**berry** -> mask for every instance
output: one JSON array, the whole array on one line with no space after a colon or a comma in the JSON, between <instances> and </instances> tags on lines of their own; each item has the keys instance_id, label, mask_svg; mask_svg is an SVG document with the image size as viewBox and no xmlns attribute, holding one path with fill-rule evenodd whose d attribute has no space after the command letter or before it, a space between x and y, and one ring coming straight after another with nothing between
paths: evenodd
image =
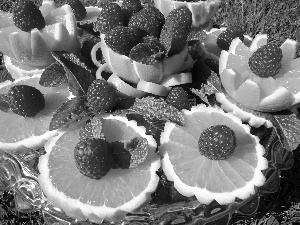
<instances>
[{"instance_id":1,"label":"berry","mask_svg":"<svg viewBox=\"0 0 300 225\"><path fill-rule=\"evenodd\" d=\"M101 118L97 117L94 117L92 118L86 122L86 123L79 131L79 140L83 140L87 138L94 138L101 139L105 139L104 132L103 134L102 127L102 122Z\"/></svg>"},{"instance_id":2,"label":"berry","mask_svg":"<svg viewBox=\"0 0 300 225\"><path fill-rule=\"evenodd\" d=\"M181 87L175 87L173 88L172 88L167 97L166 100L167 103L170 104L179 110L186 109L190 109L190 105L188 95L185 90Z\"/></svg>"},{"instance_id":3,"label":"berry","mask_svg":"<svg viewBox=\"0 0 300 225\"><path fill-rule=\"evenodd\" d=\"M174 55L180 52L184 49L187 44L187 38L189 33L191 29L192 21L192 14L190 10L185 6L183 6L176 9L172 10L168 16L167 17L164 25L161 32L160 37L160 41L165 47L168 52L167 55L170 56Z\"/></svg>"},{"instance_id":4,"label":"berry","mask_svg":"<svg viewBox=\"0 0 300 225\"><path fill-rule=\"evenodd\" d=\"M11 87L8 93L9 105L11 111L15 113L24 117L33 117L43 109L45 108L45 99L43 95L39 90L34 87L26 85L17 85L12 87Z\"/></svg>"},{"instance_id":5,"label":"berry","mask_svg":"<svg viewBox=\"0 0 300 225\"><path fill-rule=\"evenodd\" d=\"M154 40L148 40L147 43L140 43L131 49L129 57L133 60L147 65L152 65L157 64L157 63L162 61L165 51L164 46L156 39L152 39Z\"/></svg>"},{"instance_id":6,"label":"berry","mask_svg":"<svg viewBox=\"0 0 300 225\"><path fill-rule=\"evenodd\" d=\"M281 67L281 63L282 57L283 57L281 48L279 47L275 44L269 43L257 49L252 55L249 59L248 63L251 70L257 75L261 77L268 77L276 75L279 71Z\"/></svg>"},{"instance_id":7,"label":"berry","mask_svg":"<svg viewBox=\"0 0 300 225\"><path fill-rule=\"evenodd\" d=\"M66 3L66 4L70 5L75 16L76 20L80 21L81 20L85 18L87 14L86 10L83 4L80 0L67 0Z\"/></svg>"},{"instance_id":8,"label":"berry","mask_svg":"<svg viewBox=\"0 0 300 225\"><path fill-rule=\"evenodd\" d=\"M109 144L110 148L113 153L114 162L113 164L113 168L117 169L118 168L125 169L137 167L140 163L144 162L148 154L148 147L147 149L148 144L147 139L140 137L135 137L127 141L121 142L120 141L112 142Z\"/></svg>"},{"instance_id":9,"label":"berry","mask_svg":"<svg viewBox=\"0 0 300 225\"><path fill-rule=\"evenodd\" d=\"M160 23L158 18L152 15L146 10L142 10L137 13L133 14L128 24L128 27L133 27L131 28L139 29L145 31L150 35L155 36L153 37L158 37L160 32Z\"/></svg>"},{"instance_id":10,"label":"berry","mask_svg":"<svg viewBox=\"0 0 300 225\"><path fill-rule=\"evenodd\" d=\"M98 79L93 81L93 82L90 86L87 93L87 104L88 108L91 112L96 114L105 111L112 109L117 103L118 98L115 90L106 80L102 79Z\"/></svg>"},{"instance_id":11,"label":"berry","mask_svg":"<svg viewBox=\"0 0 300 225\"><path fill-rule=\"evenodd\" d=\"M85 175L91 178L96 179L100 179L108 173L112 167L113 163L113 157L112 153L108 147L108 142L102 139L89 138L79 141L74 149L74 156L76 165L80 172Z\"/></svg>"},{"instance_id":12,"label":"berry","mask_svg":"<svg viewBox=\"0 0 300 225\"><path fill-rule=\"evenodd\" d=\"M108 47L119 54L129 56L130 51L133 47L139 43L140 43L140 39L133 30L133 29L126 27L118 26L108 32L105 37L105 41Z\"/></svg>"},{"instance_id":13,"label":"berry","mask_svg":"<svg viewBox=\"0 0 300 225\"><path fill-rule=\"evenodd\" d=\"M202 132L198 141L198 145L200 154L212 160L221 160L229 158L234 152L236 145L236 137L233 130L228 127L229 126L223 125L216 125L208 128Z\"/></svg>"},{"instance_id":14,"label":"berry","mask_svg":"<svg viewBox=\"0 0 300 225\"><path fill-rule=\"evenodd\" d=\"M239 26L230 26L223 32L218 36L217 40L216 44L217 42L218 47L224 50L228 51L229 49L230 43L231 45L232 40L238 37L243 41L244 36L243 36L245 32L243 28Z\"/></svg>"},{"instance_id":15,"label":"berry","mask_svg":"<svg viewBox=\"0 0 300 225\"><path fill-rule=\"evenodd\" d=\"M26 0L19 0L15 3L13 11L13 18L15 26L26 32L28 32L35 28L39 29L40 30L44 28L46 24L43 16L41 12L38 8L32 1Z\"/></svg>"},{"instance_id":16,"label":"berry","mask_svg":"<svg viewBox=\"0 0 300 225\"><path fill-rule=\"evenodd\" d=\"M127 25L132 15L142 10L142 6L140 0L124 0L122 3L122 11L124 15L124 19L125 25Z\"/></svg>"},{"instance_id":17,"label":"berry","mask_svg":"<svg viewBox=\"0 0 300 225\"><path fill-rule=\"evenodd\" d=\"M143 11L149 15L150 18L150 16L152 17L156 17L158 19L160 26L160 31L161 29L165 23L165 18L163 14L161 13L159 9L158 9L154 6L148 4L144 6Z\"/></svg>"},{"instance_id":18,"label":"berry","mask_svg":"<svg viewBox=\"0 0 300 225\"><path fill-rule=\"evenodd\" d=\"M99 32L103 34L105 34L108 32L112 29L118 26L124 26L124 16L121 7L116 3L111 3L103 6L101 13L97 18L97 20L94 25L94 31Z\"/></svg>"}]
</instances>

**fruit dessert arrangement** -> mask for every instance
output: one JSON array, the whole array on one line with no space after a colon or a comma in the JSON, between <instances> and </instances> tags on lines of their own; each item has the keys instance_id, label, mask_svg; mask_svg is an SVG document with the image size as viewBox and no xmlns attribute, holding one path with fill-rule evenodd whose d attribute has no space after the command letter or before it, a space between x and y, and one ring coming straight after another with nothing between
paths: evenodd
<instances>
[{"instance_id":1,"label":"fruit dessert arrangement","mask_svg":"<svg viewBox=\"0 0 300 225\"><path fill-rule=\"evenodd\" d=\"M128 219L128 215L141 215L148 203L163 198L164 191L173 192L182 199L193 202L193 207L203 214L196 220L203 224L214 222L227 225L233 213L249 215L256 211L261 193L277 191L280 171L292 166L291 152L283 148L276 129L269 120L247 112L246 107L252 110L275 111L289 108L297 103L298 90L291 83L297 81L297 60L291 52L295 50L296 42L288 39L280 48L268 43L266 35L257 35L253 40L248 38L240 27L230 27L225 30L204 32L202 25L212 16L205 15L203 21L195 18L195 11L205 3L199 2L200 6L178 5L165 15L159 11L159 5L142 5L140 1L126 0L121 3L109 3L103 6L100 13L93 9L88 17L79 1L69 0L65 6L57 7L53 1L44 1L40 8L25 0L19 0L12 15L2 13L0 36L3 41L0 47L1 51L14 62L18 76L0 84L0 96L1 150L5 151L1 157L0 165L17 178L13 180L4 175L7 185L14 185L17 193L35 205L66 221L115 222ZM27 168L19 156L33 152L41 152L41 146L45 152L39 156L38 173L17 172L20 164ZM211 76L219 80L220 89L212 91L204 89L212 85ZM213 55L214 60L219 58L219 68L214 68L220 77L208 67L213 61L208 58ZM208 12L214 13L219 1L207 1ZM21 184L20 173L28 182L36 185ZM57 28L68 31L65 36L55 33L62 31ZM31 17L29 12L35 12L40 18ZM39 67L39 72L32 73L34 67ZM35 21L46 21L42 26ZM33 46L42 46L43 51L37 52L40 48ZM27 70L18 67L25 64ZM19 163L14 163L13 154ZM261 134L261 128L268 137ZM172 185L168 189L165 184Z\"/></svg>"}]
</instances>

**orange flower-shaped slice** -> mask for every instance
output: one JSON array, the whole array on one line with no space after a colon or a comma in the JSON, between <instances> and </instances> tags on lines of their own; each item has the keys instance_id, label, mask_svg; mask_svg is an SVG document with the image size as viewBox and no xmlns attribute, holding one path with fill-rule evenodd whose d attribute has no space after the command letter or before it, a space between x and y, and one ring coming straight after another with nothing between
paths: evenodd
<instances>
[{"instance_id":1,"label":"orange flower-shaped slice","mask_svg":"<svg viewBox=\"0 0 300 225\"><path fill-rule=\"evenodd\" d=\"M300 101L300 81L299 77L300 71L300 58L295 58L297 46L297 42L288 38L281 46L283 57L281 63L281 68L276 76L264 78L260 77L253 73L248 64L249 59L256 50L267 43L267 35L259 34L253 40L249 48L238 38L233 40L228 51L222 51L219 62L219 71L222 83L223 86L228 94L236 101L249 108L260 111L273 112L287 109Z\"/></svg>"},{"instance_id":2,"label":"orange flower-shaped slice","mask_svg":"<svg viewBox=\"0 0 300 225\"><path fill-rule=\"evenodd\" d=\"M241 120L231 114L225 113L220 109L199 105L192 108L191 111L183 110L183 114L185 121L185 126L182 127L169 122L165 126L164 130L161 136L159 151L162 156L162 167L168 179L173 182L176 189L182 194L188 197L195 195L200 202L207 204L215 200L220 204L227 204L232 202L237 198L244 199L255 193L255 186L260 186L264 184L265 178L262 173L262 170L266 169L268 165L267 160L263 157L264 151L263 147L259 143L259 139L251 134L249 126L242 124ZM212 160L199 153L198 142L201 133L208 128L216 125L225 125L233 131L236 137L236 146L234 152L229 158L221 160Z\"/></svg>"}]
</instances>

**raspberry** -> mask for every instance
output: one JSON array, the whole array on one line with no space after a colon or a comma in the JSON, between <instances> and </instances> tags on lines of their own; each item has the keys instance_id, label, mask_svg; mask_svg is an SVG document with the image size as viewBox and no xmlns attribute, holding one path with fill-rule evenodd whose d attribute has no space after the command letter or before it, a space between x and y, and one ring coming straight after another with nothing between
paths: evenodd
<instances>
[{"instance_id":1,"label":"raspberry","mask_svg":"<svg viewBox=\"0 0 300 225\"><path fill-rule=\"evenodd\" d=\"M97 20L94 25L94 31L98 31L103 34L105 34L117 26L124 26L124 16L121 7L116 3L111 3L104 5L102 8L101 13L97 18Z\"/></svg>"},{"instance_id":2,"label":"raspberry","mask_svg":"<svg viewBox=\"0 0 300 225\"><path fill-rule=\"evenodd\" d=\"M132 15L128 24L128 27L130 27L138 29L145 31L149 34L155 37L158 37L160 33L160 23L159 19L152 14L151 14L146 10L142 10Z\"/></svg>"},{"instance_id":3,"label":"raspberry","mask_svg":"<svg viewBox=\"0 0 300 225\"><path fill-rule=\"evenodd\" d=\"M118 26L109 31L104 38L107 45L110 48L114 51L122 55L124 55L129 56L130 50L141 41L140 39L134 31L134 30L128 27Z\"/></svg>"},{"instance_id":4,"label":"raspberry","mask_svg":"<svg viewBox=\"0 0 300 225\"><path fill-rule=\"evenodd\" d=\"M93 82L90 86L87 93L87 104L88 108L91 112L96 114L99 113L112 109L117 103L118 98L115 90L106 80L98 79L93 81Z\"/></svg>"},{"instance_id":5,"label":"raspberry","mask_svg":"<svg viewBox=\"0 0 300 225\"><path fill-rule=\"evenodd\" d=\"M230 26L223 32L218 36L217 40L216 44L217 42L218 47L224 50L228 51L229 49L230 43L231 45L232 40L238 37L243 41L244 36L243 36L245 32L243 28L239 26Z\"/></svg>"},{"instance_id":6,"label":"raspberry","mask_svg":"<svg viewBox=\"0 0 300 225\"><path fill-rule=\"evenodd\" d=\"M100 139L88 138L80 141L74 148L74 154L76 165L80 172L85 175L91 178L96 179L100 179L108 173L112 167L113 163L113 157L112 153L108 147L107 141Z\"/></svg>"},{"instance_id":7,"label":"raspberry","mask_svg":"<svg viewBox=\"0 0 300 225\"><path fill-rule=\"evenodd\" d=\"M8 93L9 105L11 111L15 113L24 117L33 117L39 112L43 109L45 108L45 100L44 96L39 90L34 87L26 85L18 85L11 87Z\"/></svg>"},{"instance_id":8,"label":"raspberry","mask_svg":"<svg viewBox=\"0 0 300 225\"><path fill-rule=\"evenodd\" d=\"M191 29L192 21L192 14L190 10L185 6L182 6L178 8L173 10L172 10L165 20L165 23L161 31L159 40L165 47L168 52L167 54L169 57L178 53L182 51L185 47L187 43L187 38L189 33Z\"/></svg>"},{"instance_id":9,"label":"raspberry","mask_svg":"<svg viewBox=\"0 0 300 225\"><path fill-rule=\"evenodd\" d=\"M261 77L268 77L276 75L279 71L281 67L281 63L282 57L283 57L281 48L279 47L275 44L269 43L257 49L252 55L249 59L248 63L251 70L257 75Z\"/></svg>"},{"instance_id":10,"label":"raspberry","mask_svg":"<svg viewBox=\"0 0 300 225\"><path fill-rule=\"evenodd\" d=\"M83 4L80 0L67 0L66 3L66 4L70 5L77 21L79 21L85 18L87 14L86 10Z\"/></svg>"},{"instance_id":11,"label":"raspberry","mask_svg":"<svg viewBox=\"0 0 300 225\"><path fill-rule=\"evenodd\" d=\"M170 104L179 110L186 109L190 109L190 105L188 97L188 95L185 90L181 87L176 87L172 88L168 95L166 99L166 102Z\"/></svg>"},{"instance_id":12,"label":"raspberry","mask_svg":"<svg viewBox=\"0 0 300 225\"><path fill-rule=\"evenodd\" d=\"M236 137L233 131L228 126L224 125L215 125L217 126L212 126L208 128L202 132L198 141L198 145L200 154L212 160L221 160L229 158L234 152L236 145Z\"/></svg>"},{"instance_id":13,"label":"raspberry","mask_svg":"<svg viewBox=\"0 0 300 225\"><path fill-rule=\"evenodd\" d=\"M13 13L13 19L16 27L17 27L26 32L28 32L35 28L39 29L40 30L44 28L46 24L43 16L41 12L38 8L32 1L26 0L18 0L14 6Z\"/></svg>"}]
</instances>

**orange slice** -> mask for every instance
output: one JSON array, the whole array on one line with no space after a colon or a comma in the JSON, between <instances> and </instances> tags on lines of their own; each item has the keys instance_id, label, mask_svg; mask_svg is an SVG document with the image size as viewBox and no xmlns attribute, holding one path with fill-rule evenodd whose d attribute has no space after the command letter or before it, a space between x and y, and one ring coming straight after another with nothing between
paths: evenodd
<instances>
[{"instance_id":1,"label":"orange slice","mask_svg":"<svg viewBox=\"0 0 300 225\"><path fill-rule=\"evenodd\" d=\"M183 110L183 114L186 126L181 127L173 123L167 122L162 133L160 142L159 151L162 156L162 167L168 179L174 182L174 187L182 194L188 197L195 195L198 200L202 203L207 204L215 200L220 204L228 204L234 202L236 198L245 199L255 193L255 186L260 186L264 184L265 178L261 171L268 167L268 161L263 157L264 149L259 143L259 139L251 134L249 126L242 124L241 120L229 113L225 113L217 108L207 107L202 104L192 108L191 111ZM234 131L237 143L234 153L228 159L222 160L211 160L200 154L198 148L198 140L202 131L214 125L226 125Z\"/></svg>"},{"instance_id":2,"label":"orange slice","mask_svg":"<svg viewBox=\"0 0 300 225\"><path fill-rule=\"evenodd\" d=\"M18 79L13 82L7 81L1 84L0 89L0 94L6 94L11 87L18 84L23 84L35 87L43 93L46 105L44 109L38 113L35 117L24 117L11 112L0 111L0 149L9 152L26 150L26 148L37 149L43 146L48 139L58 134L57 130L49 131L49 125L54 113L61 105L63 103L67 101L70 94L68 87L54 88L49 88L39 85L39 80L40 76L34 76L32 77L22 78Z\"/></svg>"},{"instance_id":3,"label":"orange slice","mask_svg":"<svg viewBox=\"0 0 300 225\"><path fill-rule=\"evenodd\" d=\"M122 98L140 98L146 95L147 94L146 92L133 87L124 81L117 75L114 72L109 78L107 81L118 91L118 95Z\"/></svg>"},{"instance_id":4,"label":"orange slice","mask_svg":"<svg viewBox=\"0 0 300 225\"><path fill-rule=\"evenodd\" d=\"M145 80L140 80L137 85L137 89L144 92L153 94L159 96L167 96L168 94L171 89L172 88L168 87L158 84L150 82L144 81Z\"/></svg>"},{"instance_id":5,"label":"orange slice","mask_svg":"<svg viewBox=\"0 0 300 225\"><path fill-rule=\"evenodd\" d=\"M262 78L253 73L248 64L249 59L255 50L268 43L267 42L267 35L263 34L258 34L253 40L249 48L237 39L233 40L228 51L222 51L220 56L219 65L219 70L222 84L226 91L233 99L249 108L260 111L273 112L287 109L300 101L300 82L299 75L300 69L299 58L295 59L297 46L297 42L292 40L288 39L281 45L283 56L280 71L274 77Z\"/></svg>"},{"instance_id":6,"label":"orange slice","mask_svg":"<svg viewBox=\"0 0 300 225\"><path fill-rule=\"evenodd\" d=\"M74 158L74 147L79 141L79 129L86 123L83 121L72 124L69 129L52 138L45 146L46 154L40 157L38 168L40 172L39 179L40 184L49 201L72 217L79 220L89 220L96 223L101 223L103 219L114 221L125 218L126 213L137 210L151 199L151 194L156 189L159 179L156 173L160 166L160 159L156 152L156 143L153 137L145 134L146 129L137 125L135 121L129 121L124 117L108 115L96 116L103 119L103 132L108 142L129 140L135 137L142 137L147 139L148 143L148 153L145 161L134 168L126 169L112 169L102 178L98 180L90 178L80 173L76 166Z\"/></svg>"},{"instance_id":7,"label":"orange slice","mask_svg":"<svg viewBox=\"0 0 300 225\"><path fill-rule=\"evenodd\" d=\"M260 88L257 83L249 79L248 78L244 83L241 84L233 96L238 102L250 108L256 108L258 105L260 101L261 94L260 93ZM251 94L251 95L249 94L250 92Z\"/></svg>"},{"instance_id":8,"label":"orange slice","mask_svg":"<svg viewBox=\"0 0 300 225\"><path fill-rule=\"evenodd\" d=\"M171 75L163 77L163 78L159 84L164 86L169 87L184 84L188 83L192 83L192 74L189 72L185 73L183 73Z\"/></svg>"},{"instance_id":9,"label":"orange slice","mask_svg":"<svg viewBox=\"0 0 300 225\"><path fill-rule=\"evenodd\" d=\"M45 19L46 27L40 30L34 29L30 32L25 32L16 27L14 24L9 26L0 27L0 41L5 44L0 44L0 50L6 55L12 58L16 65L17 64L16 68L13 68L13 64L9 66L14 70L18 70L18 64L22 65L31 66L33 70L37 67L46 67L55 61L51 54L51 51L65 50L74 53L79 53L80 45L77 39L78 32L77 31L77 26L75 17L69 5L65 5L68 7L62 7L54 10L62 11L63 15L59 21L48 21L48 23L46 18L51 14L48 14ZM45 7L41 7L45 10L44 13L46 13L52 8L52 3L45 3ZM12 20L12 17L7 17L6 20ZM58 23L60 23L56 25L50 25ZM22 74L21 70L18 74Z\"/></svg>"}]
</instances>

